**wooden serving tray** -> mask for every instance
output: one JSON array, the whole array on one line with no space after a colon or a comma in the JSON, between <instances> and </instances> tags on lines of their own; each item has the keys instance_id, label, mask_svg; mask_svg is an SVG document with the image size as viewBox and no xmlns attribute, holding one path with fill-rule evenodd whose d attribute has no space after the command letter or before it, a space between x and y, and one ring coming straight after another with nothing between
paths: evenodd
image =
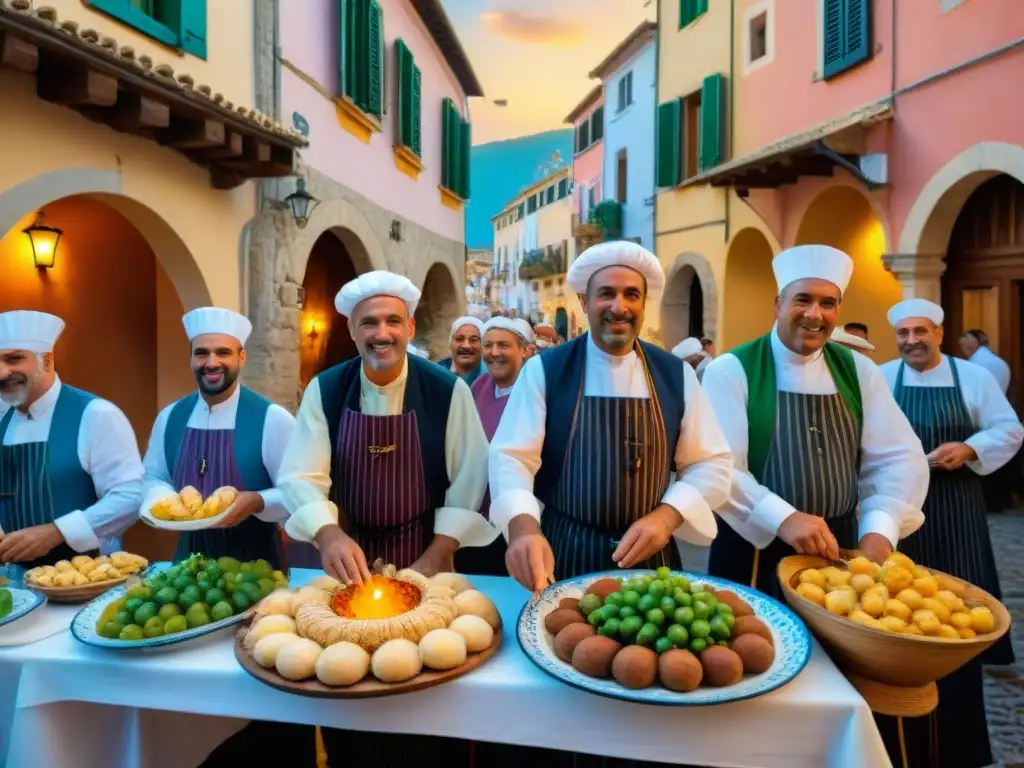
<instances>
[{"instance_id":1,"label":"wooden serving tray","mask_svg":"<svg viewBox=\"0 0 1024 768\"><path fill-rule=\"evenodd\" d=\"M25 581L25 587L45 595L49 601L54 603L77 604L88 602L111 589L128 581L133 576L129 575L120 578L71 587L52 587L39 585L32 581Z\"/></svg>"},{"instance_id":2,"label":"wooden serving tray","mask_svg":"<svg viewBox=\"0 0 1024 768\"><path fill-rule=\"evenodd\" d=\"M236 633L234 648L236 657L242 667L255 678L272 687L289 693L318 698L352 699L380 697L413 692L436 686L467 674L486 662L497 652L502 640L502 625L495 630L492 645L483 651L469 654L466 661L458 667L443 671L424 670L412 679L399 683L386 683L378 680L370 673L361 681L347 687L323 685L316 677L302 681L292 681L280 676L275 670L262 668L243 647L242 640L244 633Z\"/></svg>"}]
</instances>

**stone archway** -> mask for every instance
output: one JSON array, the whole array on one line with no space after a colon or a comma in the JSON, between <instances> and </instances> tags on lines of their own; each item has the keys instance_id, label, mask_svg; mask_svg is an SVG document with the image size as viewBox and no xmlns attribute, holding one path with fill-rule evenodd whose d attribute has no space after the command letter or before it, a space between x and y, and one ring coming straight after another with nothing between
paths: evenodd
<instances>
[{"instance_id":1,"label":"stone archway","mask_svg":"<svg viewBox=\"0 0 1024 768\"><path fill-rule=\"evenodd\" d=\"M943 166L923 187L906 218L900 236L898 253L887 256L886 265L900 280L904 298L920 297L939 302L942 294L941 279L945 269L945 257L954 225L966 201L980 185L1002 172L1024 183L1024 147L1002 142L981 142L965 150Z\"/></svg>"},{"instance_id":2,"label":"stone archway","mask_svg":"<svg viewBox=\"0 0 1024 768\"><path fill-rule=\"evenodd\" d=\"M456 287L459 283L448 262L435 262L427 271L422 290L422 296L415 312L416 332L416 340L421 347L426 347L431 359L438 360L448 355L451 324L459 317L462 305Z\"/></svg>"},{"instance_id":3,"label":"stone archway","mask_svg":"<svg viewBox=\"0 0 1024 768\"><path fill-rule=\"evenodd\" d=\"M724 290L724 304L727 310L723 318L723 326L718 348L723 351L751 340L769 331L774 322L773 303L777 294L775 278L772 269L773 249L764 233L756 227L747 227L736 233L731 242L726 256Z\"/></svg>"},{"instance_id":4,"label":"stone archway","mask_svg":"<svg viewBox=\"0 0 1024 768\"><path fill-rule=\"evenodd\" d=\"M688 336L700 334L716 340L718 305L717 285L712 267L705 257L696 253L684 253L677 258L668 271L661 309L661 339L664 347L669 350ZM691 311L694 307L693 296L695 289L700 291L702 318L701 327L697 327L696 318L691 318Z\"/></svg>"}]
</instances>

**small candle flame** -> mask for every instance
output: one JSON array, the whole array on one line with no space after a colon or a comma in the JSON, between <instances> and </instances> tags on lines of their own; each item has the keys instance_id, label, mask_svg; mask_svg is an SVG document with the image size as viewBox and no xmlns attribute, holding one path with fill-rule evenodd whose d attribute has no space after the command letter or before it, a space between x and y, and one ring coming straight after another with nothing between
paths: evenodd
<instances>
[{"instance_id":1,"label":"small candle flame","mask_svg":"<svg viewBox=\"0 0 1024 768\"><path fill-rule=\"evenodd\" d=\"M382 593L380 589L375 589L373 592L373 599L376 600L380 599L382 597Z\"/></svg>"}]
</instances>

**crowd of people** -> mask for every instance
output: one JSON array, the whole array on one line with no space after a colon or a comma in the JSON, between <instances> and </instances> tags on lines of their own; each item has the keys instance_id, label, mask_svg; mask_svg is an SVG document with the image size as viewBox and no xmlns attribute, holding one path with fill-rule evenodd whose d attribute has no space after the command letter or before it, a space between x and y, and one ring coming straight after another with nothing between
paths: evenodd
<instances>
[{"instance_id":1,"label":"crowd of people","mask_svg":"<svg viewBox=\"0 0 1024 768\"><path fill-rule=\"evenodd\" d=\"M451 357L431 363L412 343L420 291L407 277L383 271L367 272L343 286L335 301L360 355L318 374L306 388L296 416L240 383L251 323L225 308L199 308L183 316L198 391L165 407L155 421L144 458L140 457L131 427L117 406L61 381L52 349L65 324L53 315L25 310L0 314L0 394L8 407L0 419L0 561L28 567L98 550L103 541L126 530L147 507L191 484L205 497L226 484L240 491L227 517L215 528L182 534L176 558L192 552L269 560L274 566L314 566L349 584L368 578L375 559L431 574L452 569L471 574L509 575L533 593L560 579L613 568L682 567L677 540L710 548L709 573L779 595L774 566L793 551L838 559L840 549L855 549L880 563L897 547L921 562L1001 595L986 520L981 478L1013 463L1024 433L979 335L969 361L943 354L943 308L922 298L899 302L888 313L900 358L879 367L858 351L870 349L866 326L838 321L854 264L847 254L823 245L798 246L781 252L772 262L778 289L771 332L717 356L711 339L687 338L670 352L639 338L646 308L664 290L665 274L656 256L633 242L592 245L573 262L565 279L587 315L589 331L567 342L514 317L460 318L451 328ZM878 715L878 725L896 765L978 767L992 763L982 698L981 663L1012 663L1008 635L981 658L940 682L940 707L930 716L903 721ZM548 766L616 764L600 758L423 736L388 737L324 729L324 744L339 764L454 766L540 759ZM206 764L224 766L253 755L312 765L313 734L307 727L255 722L220 747Z\"/></svg>"}]
</instances>

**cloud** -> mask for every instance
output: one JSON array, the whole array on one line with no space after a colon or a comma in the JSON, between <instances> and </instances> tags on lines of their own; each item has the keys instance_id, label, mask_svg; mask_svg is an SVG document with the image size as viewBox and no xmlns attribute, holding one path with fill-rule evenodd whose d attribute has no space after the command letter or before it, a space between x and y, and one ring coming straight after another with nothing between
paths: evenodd
<instances>
[{"instance_id":1,"label":"cloud","mask_svg":"<svg viewBox=\"0 0 1024 768\"><path fill-rule=\"evenodd\" d=\"M534 15L513 11L487 11L480 16L488 33L516 42L560 46L574 46L583 42L587 32L587 25L585 19L573 19Z\"/></svg>"}]
</instances>

